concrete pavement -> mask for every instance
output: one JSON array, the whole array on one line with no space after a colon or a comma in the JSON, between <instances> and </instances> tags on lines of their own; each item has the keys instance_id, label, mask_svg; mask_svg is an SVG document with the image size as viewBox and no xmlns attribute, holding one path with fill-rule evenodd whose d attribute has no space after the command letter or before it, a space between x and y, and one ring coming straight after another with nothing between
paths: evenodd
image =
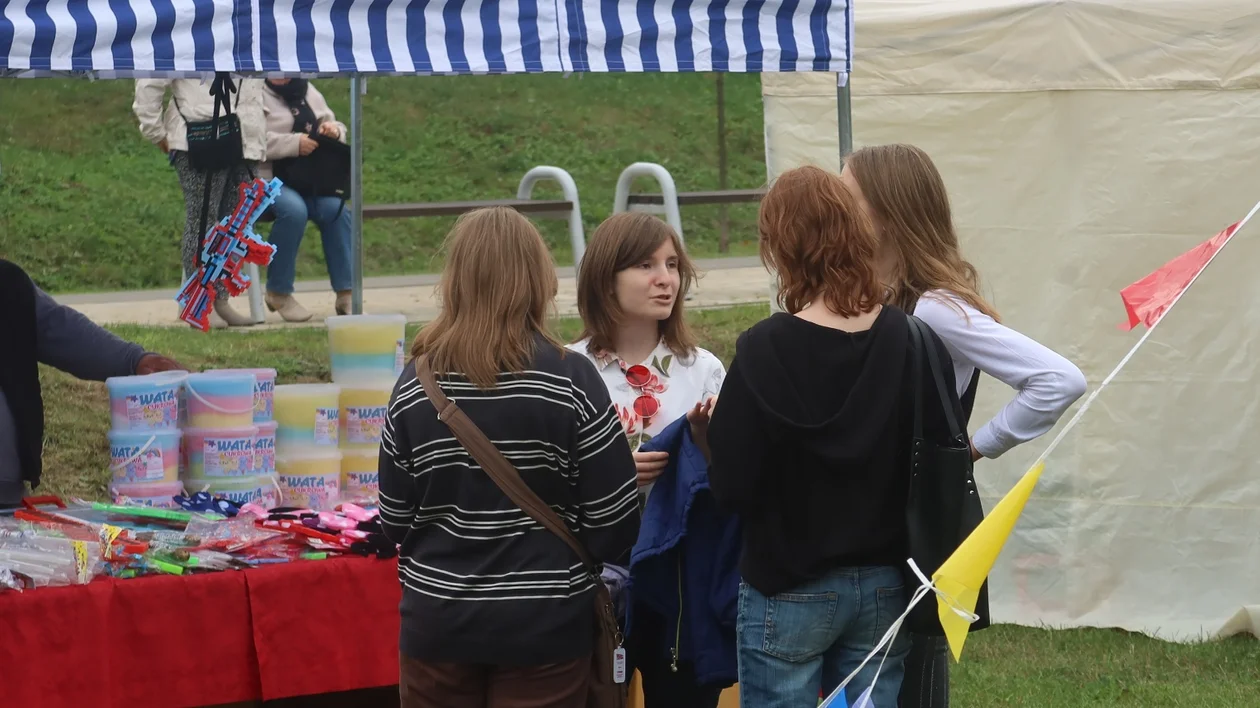
<instances>
[{"instance_id":1,"label":"concrete pavement","mask_svg":"<svg viewBox=\"0 0 1260 708\"><path fill-rule=\"evenodd\" d=\"M179 308L172 289L67 295L56 297L59 302L73 307L101 325L123 323L160 326L186 326L177 319ZM767 273L756 258L731 258L704 259L696 263L703 277L687 305L695 309L768 302L769 282ZM404 313L411 322L428 321L435 317L439 307L436 297L437 274L365 278L364 286L364 311L370 313ZM272 327L322 325L324 318L335 314L333 294L325 280L298 282L295 295L299 302L315 315L310 322L299 325L285 324L277 314L268 312L263 327ZM576 283L573 268L558 268L559 292L556 303L561 316L576 316ZM231 301L239 312L248 312L248 299L242 296Z\"/></svg>"}]
</instances>

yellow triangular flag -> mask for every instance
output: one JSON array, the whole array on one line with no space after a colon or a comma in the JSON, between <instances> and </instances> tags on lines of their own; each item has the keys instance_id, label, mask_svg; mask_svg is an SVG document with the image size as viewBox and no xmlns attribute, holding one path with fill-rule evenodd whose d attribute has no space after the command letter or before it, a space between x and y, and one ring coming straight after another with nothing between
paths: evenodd
<instances>
[{"instance_id":1,"label":"yellow triangular flag","mask_svg":"<svg viewBox=\"0 0 1260 708\"><path fill-rule=\"evenodd\" d=\"M980 590L1026 504L1044 468L1044 462L1039 460L993 509L933 575L933 581L940 592L970 614L974 613ZM971 624L956 612L944 598L938 595L938 609L940 620L955 660L959 660Z\"/></svg>"}]
</instances>

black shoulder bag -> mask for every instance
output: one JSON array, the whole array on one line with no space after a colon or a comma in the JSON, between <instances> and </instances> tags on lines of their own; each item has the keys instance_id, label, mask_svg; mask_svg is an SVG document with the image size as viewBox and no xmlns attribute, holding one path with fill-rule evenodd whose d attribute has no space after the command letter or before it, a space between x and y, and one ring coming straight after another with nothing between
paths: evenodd
<instances>
[{"instance_id":1,"label":"black shoulder bag","mask_svg":"<svg viewBox=\"0 0 1260 708\"><path fill-rule=\"evenodd\" d=\"M913 316L909 316L914 394L913 430L911 457L911 481L906 514L909 556L929 579L985 517L974 479L969 439L959 422L962 418L958 397L945 380L942 362L927 324ZM923 427L923 360L926 356L949 431L949 440L944 444L925 438ZM944 636L934 595L929 595L915 607L906 620L906 627L916 635ZM987 580L980 590L975 612L980 618L969 628L974 631L989 627ZM921 583L908 566L903 569L907 589L917 588Z\"/></svg>"},{"instance_id":2,"label":"black shoulder bag","mask_svg":"<svg viewBox=\"0 0 1260 708\"><path fill-rule=\"evenodd\" d=\"M204 245L205 235L209 227L212 175L217 172L225 172L224 193L235 186L227 184L232 171L242 165L247 167L252 179L254 171L244 160L241 126L238 116L231 111L231 93L237 93L237 105L239 109L240 93L227 72L218 72L210 88L210 95L215 99L211 121L189 121L179 108L177 99L171 94L177 110L184 119L186 127L187 156L190 167L204 175L203 201L199 225L197 255L193 263L199 262Z\"/></svg>"},{"instance_id":3,"label":"black shoulder bag","mask_svg":"<svg viewBox=\"0 0 1260 708\"><path fill-rule=\"evenodd\" d=\"M185 118L189 165L199 172L218 172L236 167L244 161L242 132L239 117L232 112L230 97L232 93L238 92L238 107L240 98L238 90L227 73L217 73L209 91L214 98L213 117L208 121L189 121Z\"/></svg>"},{"instance_id":4,"label":"black shoulder bag","mask_svg":"<svg viewBox=\"0 0 1260 708\"><path fill-rule=\"evenodd\" d=\"M325 197L337 197L344 202L350 198L351 158L350 147L339 140L316 132L307 136L318 143L318 147L308 155L275 160L273 166L275 174L287 187L308 198Z\"/></svg>"}]
</instances>

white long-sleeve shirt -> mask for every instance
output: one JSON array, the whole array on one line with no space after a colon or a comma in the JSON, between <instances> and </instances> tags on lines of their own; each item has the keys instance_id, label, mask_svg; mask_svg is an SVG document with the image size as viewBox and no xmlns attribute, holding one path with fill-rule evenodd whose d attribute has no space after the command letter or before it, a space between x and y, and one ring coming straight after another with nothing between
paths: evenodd
<instances>
[{"instance_id":1,"label":"white long-sleeve shirt","mask_svg":"<svg viewBox=\"0 0 1260 708\"><path fill-rule=\"evenodd\" d=\"M971 437L975 449L986 458L995 458L1018 445L1036 438L1051 430L1060 417L1086 390L1087 382L1079 368L1057 353L1028 337L1001 324L944 290L926 293L917 303L914 314L928 324L943 341L953 360L959 395L964 393L976 369L1016 389L1017 395Z\"/></svg>"},{"instance_id":2,"label":"white long-sleeve shirt","mask_svg":"<svg viewBox=\"0 0 1260 708\"><path fill-rule=\"evenodd\" d=\"M145 138L156 145L165 139L170 150L187 151L188 147L186 136L187 121L208 121L213 117L214 99L210 94L211 83L195 79L141 79L136 81L133 109ZM263 79L239 79L237 93L231 96L232 112L238 116L241 126L243 157L249 161L262 161L266 159L266 122L263 110ZM164 104L164 98L169 88L171 100Z\"/></svg>"}]
</instances>

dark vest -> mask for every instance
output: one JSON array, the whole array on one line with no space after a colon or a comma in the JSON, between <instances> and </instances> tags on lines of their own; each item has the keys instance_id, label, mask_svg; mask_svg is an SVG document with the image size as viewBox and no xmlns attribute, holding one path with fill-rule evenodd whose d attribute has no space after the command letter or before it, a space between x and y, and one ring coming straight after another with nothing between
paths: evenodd
<instances>
[{"instance_id":1,"label":"dark vest","mask_svg":"<svg viewBox=\"0 0 1260 708\"><path fill-rule=\"evenodd\" d=\"M32 489L39 484L42 468L42 446L44 431L44 417L37 359L36 289L34 283L20 267L6 260L0 259L0 330L4 339L0 347L0 387L16 425L17 450L22 479L31 483Z\"/></svg>"}]
</instances>

